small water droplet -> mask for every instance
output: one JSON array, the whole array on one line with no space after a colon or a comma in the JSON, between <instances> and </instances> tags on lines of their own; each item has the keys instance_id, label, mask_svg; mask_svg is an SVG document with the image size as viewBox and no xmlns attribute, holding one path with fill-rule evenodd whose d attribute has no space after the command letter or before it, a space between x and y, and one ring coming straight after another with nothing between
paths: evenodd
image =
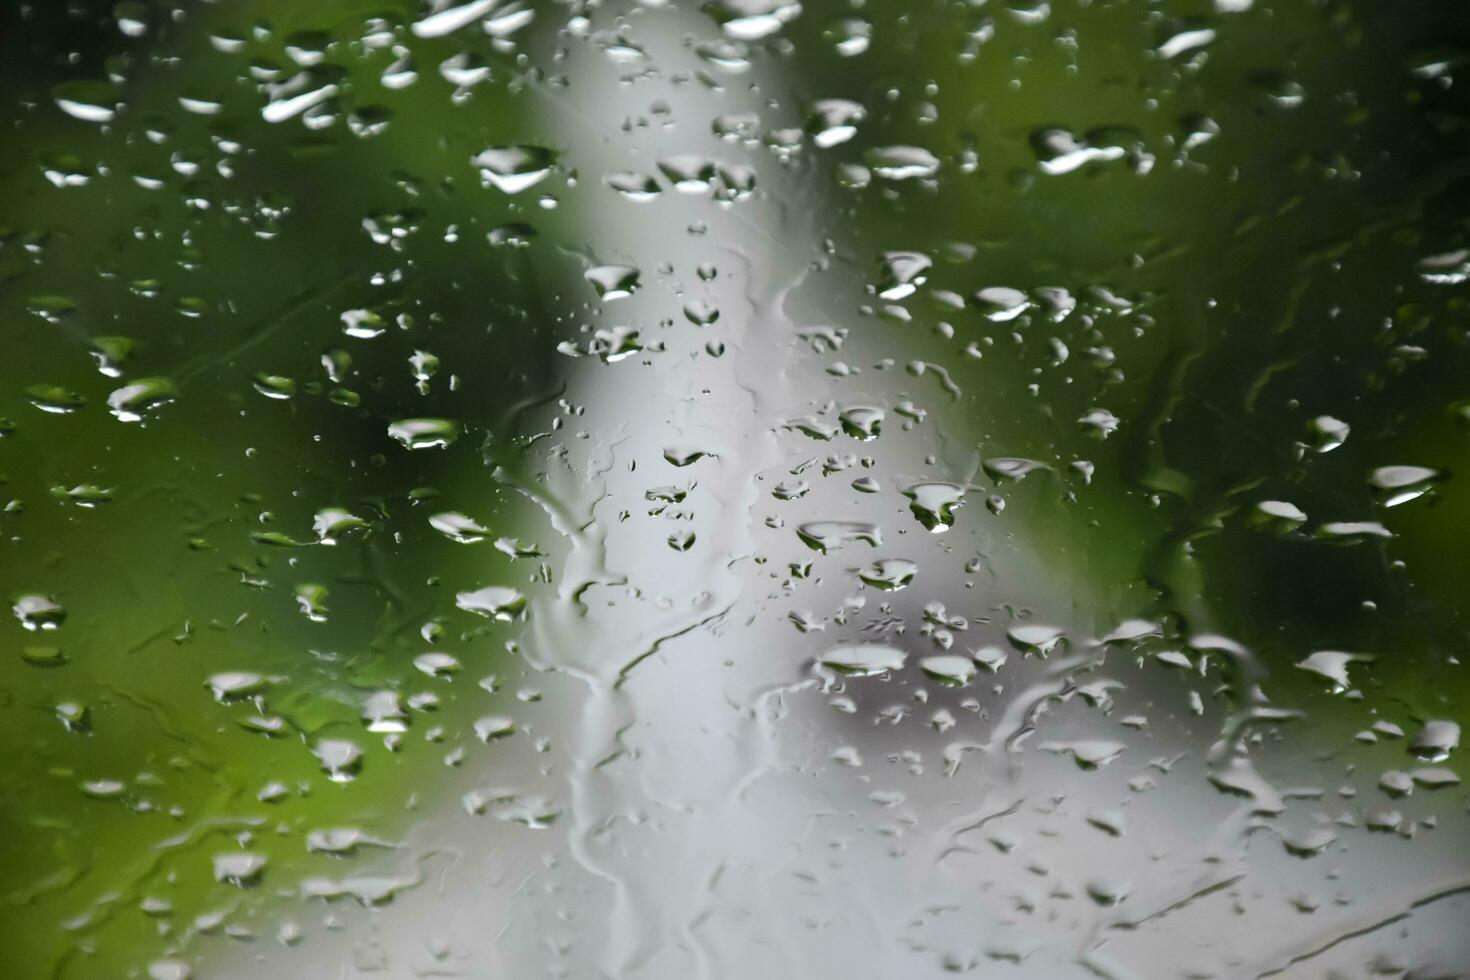
<instances>
[{"instance_id":1,"label":"small water droplet","mask_svg":"<svg viewBox=\"0 0 1470 980\"><path fill-rule=\"evenodd\" d=\"M483 185L487 187L492 186L507 194L517 194L534 186L548 177L556 160L556 153L543 147L531 145L490 146L472 158L472 164L479 169Z\"/></svg>"},{"instance_id":2,"label":"small water droplet","mask_svg":"<svg viewBox=\"0 0 1470 980\"><path fill-rule=\"evenodd\" d=\"M415 418L402 420L389 425L388 434L407 448L415 450L430 448L445 448L454 442L460 434L460 429L457 423L451 420L437 418Z\"/></svg>"}]
</instances>

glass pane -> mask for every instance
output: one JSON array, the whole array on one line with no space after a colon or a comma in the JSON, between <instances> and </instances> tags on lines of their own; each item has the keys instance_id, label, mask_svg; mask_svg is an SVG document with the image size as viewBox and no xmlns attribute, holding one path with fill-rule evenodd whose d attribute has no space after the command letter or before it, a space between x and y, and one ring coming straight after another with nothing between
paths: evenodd
<instances>
[{"instance_id":1,"label":"glass pane","mask_svg":"<svg viewBox=\"0 0 1470 980\"><path fill-rule=\"evenodd\" d=\"M19 978L546 977L664 980L735 978L1448 978L1470 974L1470 809L1461 776L1470 542L1470 166L1470 8L1458 0L811 0L229 0L17 0L0 11L0 320L0 580L13 613L5 623L2 973Z\"/></svg>"}]
</instances>

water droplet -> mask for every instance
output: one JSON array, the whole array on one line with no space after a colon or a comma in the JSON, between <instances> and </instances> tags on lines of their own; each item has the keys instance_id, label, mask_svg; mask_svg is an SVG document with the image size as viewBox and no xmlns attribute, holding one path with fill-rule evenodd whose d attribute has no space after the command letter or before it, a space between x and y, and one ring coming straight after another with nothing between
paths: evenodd
<instances>
[{"instance_id":1,"label":"water droplet","mask_svg":"<svg viewBox=\"0 0 1470 980\"><path fill-rule=\"evenodd\" d=\"M919 567L916 563L906 559L883 559L873 563L870 567L859 572L859 577L864 583L885 591L900 591L909 585L917 573Z\"/></svg>"},{"instance_id":2,"label":"water droplet","mask_svg":"<svg viewBox=\"0 0 1470 980\"><path fill-rule=\"evenodd\" d=\"M1370 474L1369 484L1379 492L1380 502L1384 507L1392 507L1416 499L1429 491L1433 483L1445 475L1439 471L1421 466L1397 465L1377 468Z\"/></svg>"},{"instance_id":3,"label":"water droplet","mask_svg":"<svg viewBox=\"0 0 1470 980\"><path fill-rule=\"evenodd\" d=\"M483 742L487 742L513 734L515 730L515 724L513 720L505 716L493 715L486 715L475 721L474 728L477 737Z\"/></svg>"},{"instance_id":4,"label":"water droplet","mask_svg":"<svg viewBox=\"0 0 1470 980\"><path fill-rule=\"evenodd\" d=\"M421 38L435 38L445 36L461 29L489 14L500 4L501 0L471 0L468 2L453 6L436 5L436 9L429 15L412 23L411 28L414 35Z\"/></svg>"},{"instance_id":5,"label":"water droplet","mask_svg":"<svg viewBox=\"0 0 1470 980\"><path fill-rule=\"evenodd\" d=\"M968 657L950 654L925 657L920 662L920 667L929 675L946 683L958 686L965 686L972 682L978 671L976 663Z\"/></svg>"},{"instance_id":6,"label":"water droplet","mask_svg":"<svg viewBox=\"0 0 1470 980\"><path fill-rule=\"evenodd\" d=\"M264 855L248 852L232 852L214 855L212 859L215 880L241 887L246 887L257 883L268 863L268 859Z\"/></svg>"},{"instance_id":7,"label":"water droplet","mask_svg":"<svg viewBox=\"0 0 1470 980\"><path fill-rule=\"evenodd\" d=\"M664 460L677 467L686 467L709 455L705 450L690 446L673 446L663 449Z\"/></svg>"},{"instance_id":8,"label":"water droplet","mask_svg":"<svg viewBox=\"0 0 1470 980\"><path fill-rule=\"evenodd\" d=\"M1357 544L1372 538L1388 539L1393 537L1392 533L1380 523L1360 521L1358 522L1330 522L1322 524L1317 531L1318 536L1325 540L1345 544Z\"/></svg>"},{"instance_id":9,"label":"water droplet","mask_svg":"<svg viewBox=\"0 0 1470 980\"><path fill-rule=\"evenodd\" d=\"M220 672L211 676L206 683L216 700L222 703L249 697L261 692L268 686L269 682L261 674L242 671Z\"/></svg>"},{"instance_id":10,"label":"water droplet","mask_svg":"<svg viewBox=\"0 0 1470 980\"><path fill-rule=\"evenodd\" d=\"M706 301L694 300L685 304L684 309L685 318L697 326L707 326L716 322L719 318L719 309Z\"/></svg>"},{"instance_id":11,"label":"water droplet","mask_svg":"<svg viewBox=\"0 0 1470 980\"><path fill-rule=\"evenodd\" d=\"M1443 762L1459 746L1461 730L1458 723L1446 720L1431 720L1425 722L1409 746L1409 751L1420 758L1430 762Z\"/></svg>"},{"instance_id":12,"label":"water droplet","mask_svg":"<svg viewBox=\"0 0 1470 980\"><path fill-rule=\"evenodd\" d=\"M855 57L864 53L869 49L872 37L872 25L861 18L844 18L834 22L824 29L823 37L842 57Z\"/></svg>"},{"instance_id":13,"label":"water droplet","mask_svg":"<svg viewBox=\"0 0 1470 980\"><path fill-rule=\"evenodd\" d=\"M192 980L193 976L192 968L184 961L173 959L160 959L148 964L148 980Z\"/></svg>"},{"instance_id":14,"label":"water droplet","mask_svg":"<svg viewBox=\"0 0 1470 980\"><path fill-rule=\"evenodd\" d=\"M1295 530L1308 520L1308 515L1295 505L1286 501L1266 500L1257 503L1252 521L1256 526L1284 533Z\"/></svg>"},{"instance_id":15,"label":"water droplet","mask_svg":"<svg viewBox=\"0 0 1470 980\"><path fill-rule=\"evenodd\" d=\"M510 621L524 610L526 603L526 597L516 590L508 587L490 586L473 591L461 592L456 595L456 605L461 609L502 621Z\"/></svg>"},{"instance_id":16,"label":"water droplet","mask_svg":"<svg viewBox=\"0 0 1470 980\"><path fill-rule=\"evenodd\" d=\"M491 532L472 518L458 512L443 512L429 516L429 522L432 527L452 540L461 543L476 543L484 540Z\"/></svg>"},{"instance_id":17,"label":"water droplet","mask_svg":"<svg viewBox=\"0 0 1470 980\"><path fill-rule=\"evenodd\" d=\"M413 418L392 423L388 428L388 434L407 448L415 450L430 448L445 448L454 442L460 435L460 429L457 423L447 419L429 418Z\"/></svg>"},{"instance_id":18,"label":"water droplet","mask_svg":"<svg viewBox=\"0 0 1470 980\"><path fill-rule=\"evenodd\" d=\"M431 677L446 677L458 672L462 668L459 660L451 655L443 652L429 652L417 656L414 660L414 666L422 672Z\"/></svg>"},{"instance_id":19,"label":"water droplet","mask_svg":"<svg viewBox=\"0 0 1470 980\"><path fill-rule=\"evenodd\" d=\"M798 537L809 547L824 554L840 548L849 543L860 541L875 547L882 546L881 531L877 525L853 521L818 521L803 524L797 528Z\"/></svg>"},{"instance_id":20,"label":"water droplet","mask_svg":"<svg viewBox=\"0 0 1470 980\"><path fill-rule=\"evenodd\" d=\"M494 542L494 548L513 559L542 557L543 553L537 545L522 542L517 539L508 537L501 537Z\"/></svg>"},{"instance_id":21,"label":"water droplet","mask_svg":"<svg viewBox=\"0 0 1470 980\"><path fill-rule=\"evenodd\" d=\"M1009 628L1006 635L1022 652L1035 653L1044 657L1051 653L1065 637L1065 632L1058 627L1041 624L1024 624Z\"/></svg>"},{"instance_id":22,"label":"water droplet","mask_svg":"<svg viewBox=\"0 0 1470 980\"><path fill-rule=\"evenodd\" d=\"M588 269L584 276L593 286L600 300L610 301L630 296L639 286L640 271L632 266L614 265L603 265Z\"/></svg>"},{"instance_id":23,"label":"water droplet","mask_svg":"<svg viewBox=\"0 0 1470 980\"><path fill-rule=\"evenodd\" d=\"M869 149L864 155L864 162L873 173L886 180L899 181L932 177L938 172L940 161L929 151L920 147L896 145Z\"/></svg>"},{"instance_id":24,"label":"water droplet","mask_svg":"<svg viewBox=\"0 0 1470 980\"><path fill-rule=\"evenodd\" d=\"M66 388L52 385L33 385L26 388L26 393L32 405L45 412L52 414L71 414L86 405L86 399L79 394Z\"/></svg>"},{"instance_id":25,"label":"water droplet","mask_svg":"<svg viewBox=\"0 0 1470 980\"><path fill-rule=\"evenodd\" d=\"M1043 174L1056 176L1071 173L1091 163L1130 160L1134 170L1145 173L1152 163L1152 157L1142 149L1140 139L1136 134L1118 130L1100 130L1089 132L1086 137L1080 137L1066 129L1058 127L1047 127L1036 130L1031 137L1031 144Z\"/></svg>"},{"instance_id":26,"label":"water droplet","mask_svg":"<svg viewBox=\"0 0 1470 980\"><path fill-rule=\"evenodd\" d=\"M1331 682L1333 693L1343 693L1351 686L1348 674L1348 668L1350 664L1366 659L1359 655L1337 651L1317 651L1296 664L1297 668L1317 675Z\"/></svg>"},{"instance_id":27,"label":"water droplet","mask_svg":"<svg viewBox=\"0 0 1470 980\"><path fill-rule=\"evenodd\" d=\"M163 378L144 378L118 388L109 394L107 402L112 414L122 422L142 422L146 415L174 399L176 390L171 382Z\"/></svg>"},{"instance_id":28,"label":"water droplet","mask_svg":"<svg viewBox=\"0 0 1470 980\"><path fill-rule=\"evenodd\" d=\"M974 296L975 307L991 322L1006 322L1016 319L1030 308L1031 301L1025 292L1009 287L994 286L979 289Z\"/></svg>"},{"instance_id":29,"label":"water droplet","mask_svg":"<svg viewBox=\"0 0 1470 980\"><path fill-rule=\"evenodd\" d=\"M1031 473L1039 469L1045 469L1045 465L1031 459L999 457L985 460L983 464L984 469L994 478L1015 481L1021 480Z\"/></svg>"},{"instance_id":30,"label":"water droplet","mask_svg":"<svg viewBox=\"0 0 1470 980\"><path fill-rule=\"evenodd\" d=\"M877 438L881 433L881 427L886 413L880 408L869 406L850 406L840 411L839 420L842 430L851 437L866 442Z\"/></svg>"},{"instance_id":31,"label":"water droplet","mask_svg":"<svg viewBox=\"0 0 1470 980\"><path fill-rule=\"evenodd\" d=\"M1216 32L1213 28L1197 22L1186 22L1169 34L1155 50L1162 59L1172 59L1199 51L1216 41Z\"/></svg>"},{"instance_id":32,"label":"water droplet","mask_svg":"<svg viewBox=\"0 0 1470 980\"><path fill-rule=\"evenodd\" d=\"M908 658L904 652L893 647L877 644L855 644L834 647L821 657L821 663L845 673L857 676L868 676L901 670Z\"/></svg>"},{"instance_id":33,"label":"water droplet","mask_svg":"<svg viewBox=\"0 0 1470 980\"><path fill-rule=\"evenodd\" d=\"M965 488L957 484L942 482L926 482L912 485L902 490L903 495L910 500L910 509L924 527L932 533L942 533L954 525L954 511L963 505Z\"/></svg>"},{"instance_id":34,"label":"water droplet","mask_svg":"<svg viewBox=\"0 0 1470 980\"><path fill-rule=\"evenodd\" d=\"M23 594L14 598L12 607L14 615L24 628L31 631L44 631L55 630L65 622L67 615L66 610L51 598L40 594Z\"/></svg>"},{"instance_id":35,"label":"water droplet","mask_svg":"<svg viewBox=\"0 0 1470 980\"><path fill-rule=\"evenodd\" d=\"M1049 743L1042 746L1043 749L1070 754L1079 768L1087 770L1096 769L1106 765L1124 752L1125 746L1121 743L1108 740L1083 740L1069 743Z\"/></svg>"},{"instance_id":36,"label":"water droplet","mask_svg":"<svg viewBox=\"0 0 1470 980\"><path fill-rule=\"evenodd\" d=\"M342 739L329 738L318 741L312 750L331 781L342 783L350 781L354 778L361 766L362 751L355 743Z\"/></svg>"},{"instance_id":37,"label":"water droplet","mask_svg":"<svg viewBox=\"0 0 1470 980\"><path fill-rule=\"evenodd\" d=\"M52 90L53 97L58 107L69 116L86 122L107 123L114 121L120 106L117 90L110 83L102 81L76 80L57 84Z\"/></svg>"},{"instance_id":38,"label":"water droplet","mask_svg":"<svg viewBox=\"0 0 1470 980\"><path fill-rule=\"evenodd\" d=\"M933 263L930 258L922 253L910 251L884 252L880 257L882 272L878 286L879 297L890 301L898 301L913 295L917 288L927 282L927 274Z\"/></svg>"},{"instance_id":39,"label":"water droplet","mask_svg":"<svg viewBox=\"0 0 1470 980\"><path fill-rule=\"evenodd\" d=\"M609 175L605 178L607 184L627 199L640 202L654 200L661 192L660 184L652 177L629 172L622 172Z\"/></svg>"},{"instance_id":40,"label":"water droplet","mask_svg":"<svg viewBox=\"0 0 1470 980\"><path fill-rule=\"evenodd\" d=\"M1287 851L1297 857L1306 858L1318 855L1338 839L1337 833L1328 827L1314 827L1295 833L1283 835L1282 844Z\"/></svg>"},{"instance_id":41,"label":"water droplet","mask_svg":"<svg viewBox=\"0 0 1470 980\"><path fill-rule=\"evenodd\" d=\"M1095 408L1090 410L1078 419L1078 424L1099 438L1104 438L1116 431L1120 423L1118 417L1108 410Z\"/></svg>"},{"instance_id":42,"label":"water droplet","mask_svg":"<svg viewBox=\"0 0 1470 980\"><path fill-rule=\"evenodd\" d=\"M1317 438L1315 451L1319 453L1326 453L1338 448L1346 442L1350 432L1348 424L1331 416L1323 415L1315 418L1311 424L1311 428Z\"/></svg>"},{"instance_id":43,"label":"water droplet","mask_svg":"<svg viewBox=\"0 0 1470 980\"><path fill-rule=\"evenodd\" d=\"M813 142L820 148L826 149L847 142L856 135L858 125L866 119L866 110L860 103L845 99L832 98L819 100L809 105L807 109L807 131L812 134Z\"/></svg>"},{"instance_id":44,"label":"water droplet","mask_svg":"<svg viewBox=\"0 0 1470 980\"><path fill-rule=\"evenodd\" d=\"M472 164L478 168L484 187L492 186L507 194L517 194L534 186L548 177L556 161L556 154L547 148L531 145L490 146L472 158Z\"/></svg>"}]
</instances>

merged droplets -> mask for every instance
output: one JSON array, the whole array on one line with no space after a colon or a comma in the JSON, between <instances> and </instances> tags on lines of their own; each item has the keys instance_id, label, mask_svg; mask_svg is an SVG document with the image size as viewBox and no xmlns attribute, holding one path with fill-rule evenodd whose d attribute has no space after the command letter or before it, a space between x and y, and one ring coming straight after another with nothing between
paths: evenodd
<instances>
[{"instance_id":1,"label":"merged droplets","mask_svg":"<svg viewBox=\"0 0 1470 980\"><path fill-rule=\"evenodd\" d=\"M580 344L570 341L561 342L557 348L559 352L571 357L595 357L609 364L621 361L643 350L644 346L641 339L641 331L630 325L596 329L588 340ZM613 295L609 298L619 298L627 293Z\"/></svg>"},{"instance_id":2,"label":"merged droplets","mask_svg":"<svg viewBox=\"0 0 1470 980\"><path fill-rule=\"evenodd\" d=\"M1133 132L1119 129L1104 129L1091 131L1081 138L1065 128L1048 127L1036 130L1031 137L1032 147L1043 173L1054 176L1071 173L1089 164L1116 161L1127 161L1135 172L1146 173L1152 167L1153 158L1142 145L1141 138Z\"/></svg>"}]
</instances>

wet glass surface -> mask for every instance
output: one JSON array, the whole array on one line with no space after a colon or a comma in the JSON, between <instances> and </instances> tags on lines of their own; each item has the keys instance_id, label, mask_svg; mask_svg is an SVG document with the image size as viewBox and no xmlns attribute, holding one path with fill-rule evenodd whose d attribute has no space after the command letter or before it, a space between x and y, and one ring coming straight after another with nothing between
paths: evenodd
<instances>
[{"instance_id":1,"label":"wet glass surface","mask_svg":"<svg viewBox=\"0 0 1470 980\"><path fill-rule=\"evenodd\" d=\"M0 777L0 973L17 978L927 978L1448 978L1470 975L1470 797L1462 783L1470 500L1462 480L1470 447L1470 8L1457 0L950 0L574 0L128 0L16 2L0 11L0 583L12 614L0 628L7 765Z\"/></svg>"}]
</instances>

